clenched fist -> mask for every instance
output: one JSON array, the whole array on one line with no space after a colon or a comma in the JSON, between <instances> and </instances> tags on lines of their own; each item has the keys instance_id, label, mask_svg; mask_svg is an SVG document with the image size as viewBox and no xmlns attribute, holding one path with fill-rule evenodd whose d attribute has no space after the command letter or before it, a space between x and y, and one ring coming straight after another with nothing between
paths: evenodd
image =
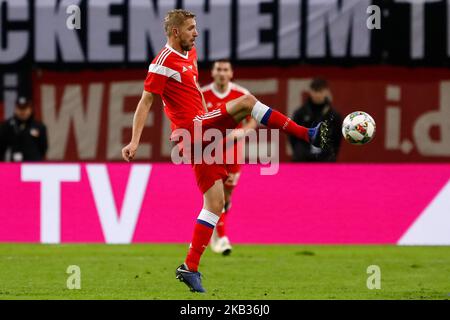
<instances>
[{"instance_id":1,"label":"clenched fist","mask_svg":"<svg viewBox=\"0 0 450 320\"><path fill-rule=\"evenodd\" d=\"M132 143L130 143L122 149L122 156L125 161L129 162L129 161L133 160L134 157L136 153L138 146L139 145Z\"/></svg>"}]
</instances>

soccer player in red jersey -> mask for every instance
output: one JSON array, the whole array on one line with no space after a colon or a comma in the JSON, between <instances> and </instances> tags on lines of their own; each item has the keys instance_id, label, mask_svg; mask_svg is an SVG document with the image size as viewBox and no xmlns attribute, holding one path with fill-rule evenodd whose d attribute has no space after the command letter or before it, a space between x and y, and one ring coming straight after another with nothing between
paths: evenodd
<instances>
[{"instance_id":1,"label":"soccer player in red jersey","mask_svg":"<svg viewBox=\"0 0 450 320\"><path fill-rule=\"evenodd\" d=\"M135 156L143 129L155 95L161 96L166 114L172 123L172 129L185 129L195 137L194 130L200 126L203 132L209 129L217 129L225 135L228 129L233 129L245 118L250 115L258 122L270 128L279 129L315 145L323 144L326 140L326 124L321 123L317 127L309 129L298 125L286 116L260 102L252 94L246 94L221 106L212 112L206 112L204 101L198 82L197 57L195 46L195 40L198 35L194 13L181 9L176 9L168 12L164 20L164 27L167 38L167 44L156 56L150 64L142 95L136 109L134 117L131 142L122 149L122 156L127 161L131 161ZM224 195L224 182L228 177L225 165L218 163L209 164L205 160L198 164L196 160L192 165L199 188L203 195L204 203L195 225L192 240L184 263L176 269L176 278L185 283L193 292L205 292L201 280L201 273L197 271L200 259L209 242L214 229L221 215L225 204Z\"/></svg>"},{"instance_id":2,"label":"soccer player in red jersey","mask_svg":"<svg viewBox=\"0 0 450 320\"><path fill-rule=\"evenodd\" d=\"M236 160L232 163L227 163L225 167L228 174L228 178L224 183L224 197L225 203L223 212L218 221L211 238L211 248L214 252L228 255L231 253L232 247L226 232L226 220L227 214L231 206L231 195L239 180L241 172L242 154L242 138L245 134L247 130L254 130L257 126L257 122L251 116L247 116L243 121L236 126L236 129L241 129L233 135L238 140L230 147L234 149L229 157ZM232 82L233 76L233 69L230 61L226 59L222 59L214 62L211 72L211 75L214 81L208 85L201 88L207 108L209 112L218 109L222 105L250 93L248 90Z\"/></svg>"}]
</instances>

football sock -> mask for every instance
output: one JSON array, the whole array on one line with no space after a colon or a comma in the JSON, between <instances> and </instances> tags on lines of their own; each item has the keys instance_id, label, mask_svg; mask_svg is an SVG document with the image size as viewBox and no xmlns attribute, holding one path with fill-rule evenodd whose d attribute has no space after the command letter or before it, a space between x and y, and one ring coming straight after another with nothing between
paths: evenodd
<instances>
[{"instance_id":1,"label":"football sock","mask_svg":"<svg viewBox=\"0 0 450 320\"><path fill-rule=\"evenodd\" d=\"M308 132L308 128L301 126L297 124L289 118L281 113L257 101L252 110L251 115L257 122L262 124L270 128L279 129L287 133L305 141L309 142L310 140Z\"/></svg>"},{"instance_id":2,"label":"football sock","mask_svg":"<svg viewBox=\"0 0 450 320\"><path fill-rule=\"evenodd\" d=\"M225 209L226 211L225 206L221 216L220 217L217 223L216 228L217 234L219 238L221 238L225 236L225 224L227 212L226 213Z\"/></svg>"},{"instance_id":3,"label":"football sock","mask_svg":"<svg viewBox=\"0 0 450 320\"><path fill-rule=\"evenodd\" d=\"M208 245L214 229L220 217L205 209L202 209L198 217L194 228L194 232L193 236L186 259L185 263L189 270L193 272L197 272L200 259L205 249Z\"/></svg>"}]
</instances>

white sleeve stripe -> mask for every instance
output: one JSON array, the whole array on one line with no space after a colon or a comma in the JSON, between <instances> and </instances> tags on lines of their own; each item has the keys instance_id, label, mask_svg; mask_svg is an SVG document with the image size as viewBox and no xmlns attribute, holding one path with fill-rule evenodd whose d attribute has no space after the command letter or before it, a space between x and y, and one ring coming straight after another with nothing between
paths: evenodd
<instances>
[{"instance_id":1,"label":"white sleeve stripe","mask_svg":"<svg viewBox=\"0 0 450 320\"><path fill-rule=\"evenodd\" d=\"M160 63L162 59L162 58L166 53L167 55L168 50L166 49L164 49L160 54L157 60L156 59L156 64L162 64Z\"/></svg>"},{"instance_id":2,"label":"white sleeve stripe","mask_svg":"<svg viewBox=\"0 0 450 320\"><path fill-rule=\"evenodd\" d=\"M174 70L167 67L156 64L151 64L149 67L148 72L150 72L172 78L177 81L181 83L181 77L180 73Z\"/></svg>"},{"instance_id":3,"label":"white sleeve stripe","mask_svg":"<svg viewBox=\"0 0 450 320\"><path fill-rule=\"evenodd\" d=\"M163 65L167 58L171 53L170 51L167 51L167 53L165 53L163 58L162 58L160 63L158 64Z\"/></svg>"},{"instance_id":4,"label":"white sleeve stripe","mask_svg":"<svg viewBox=\"0 0 450 320\"><path fill-rule=\"evenodd\" d=\"M194 121L200 121L209 119L217 117L222 115L219 109L218 113L213 113L215 114L211 113L213 112L209 113L199 116L195 116L193 120Z\"/></svg>"},{"instance_id":5,"label":"white sleeve stripe","mask_svg":"<svg viewBox=\"0 0 450 320\"><path fill-rule=\"evenodd\" d=\"M160 62L157 64L163 65L167 57L170 55L171 51L169 50L168 49L161 58Z\"/></svg>"},{"instance_id":6,"label":"white sleeve stripe","mask_svg":"<svg viewBox=\"0 0 450 320\"><path fill-rule=\"evenodd\" d=\"M160 54L158 58L155 63L158 64L159 64L159 60L160 61L162 56L164 55L165 51L164 49Z\"/></svg>"}]
</instances>

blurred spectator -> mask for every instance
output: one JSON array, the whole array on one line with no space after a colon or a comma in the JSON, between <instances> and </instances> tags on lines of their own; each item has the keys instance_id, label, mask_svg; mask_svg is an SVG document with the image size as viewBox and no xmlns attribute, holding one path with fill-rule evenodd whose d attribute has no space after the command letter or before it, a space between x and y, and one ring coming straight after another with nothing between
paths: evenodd
<instances>
[{"instance_id":1,"label":"blurred spectator","mask_svg":"<svg viewBox=\"0 0 450 320\"><path fill-rule=\"evenodd\" d=\"M16 162L25 161L39 161L44 160L48 145L47 142L47 131L45 125L35 120L33 114L33 110L31 101L24 97L19 97L16 103L13 117L0 124L0 161L12 161Z\"/></svg>"},{"instance_id":2,"label":"blurred spectator","mask_svg":"<svg viewBox=\"0 0 450 320\"><path fill-rule=\"evenodd\" d=\"M292 118L297 124L308 127L313 127L322 121L329 120L332 141L331 139L329 150L323 150L314 146L289 135L289 140L291 144L293 152L292 160L296 162L335 162L337 158L340 146L342 136L341 131L342 120L340 115L331 105L330 93L327 81L320 78L314 78L311 83L308 97L305 103L295 111Z\"/></svg>"}]
</instances>

